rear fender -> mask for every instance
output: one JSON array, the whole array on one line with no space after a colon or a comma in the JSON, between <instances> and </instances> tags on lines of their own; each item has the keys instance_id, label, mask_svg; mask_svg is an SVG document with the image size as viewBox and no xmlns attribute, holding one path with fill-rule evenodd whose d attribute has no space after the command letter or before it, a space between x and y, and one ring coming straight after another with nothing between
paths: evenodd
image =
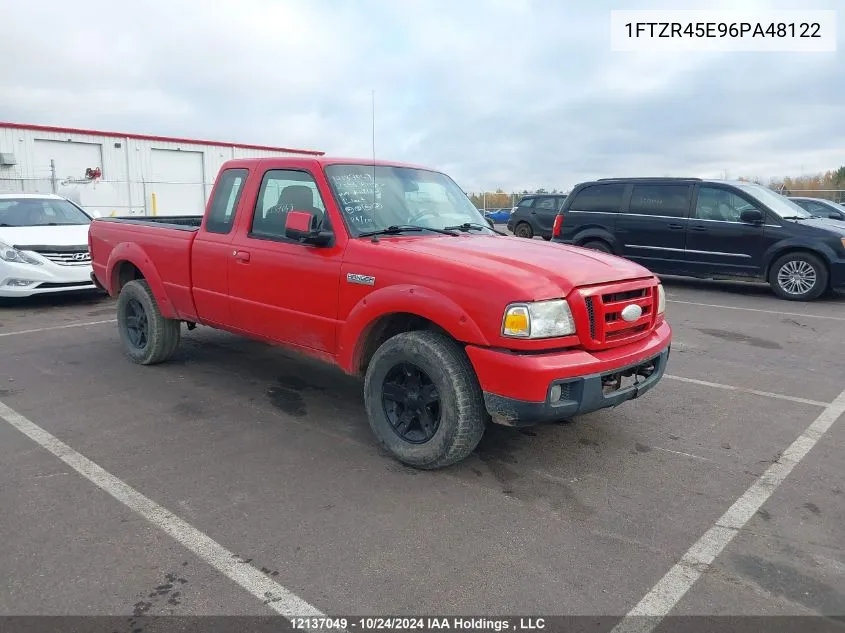
<instances>
[{"instance_id":1,"label":"rear fender","mask_svg":"<svg viewBox=\"0 0 845 633\"><path fill-rule=\"evenodd\" d=\"M422 317L432 322L445 331L456 340L464 343L482 346L490 346L488 341L472 318L453 300L440 293L424 287L409 285L393 285L374 291L362 299L350 312L341 329L339 338L338 365L349 374L357 371L359 357L363 350L363 344L373 324L380 318L388 314L409 313Z\"/></svg>"},{"instance_id":2,"label":"rear fender","mask_svg":"<svg viewBox=\"0 0 845 633\"><path fill-rule=\"evenodd\" d=\"M179 318L167 294L160 276L152 261L144 251L137 243L129 242L122 242L111 251L107 266L107 276L108 290L110 295L115 296L119 293L118 282L119 265L123 262L129 262L138 268L142 274L155 298L162 315L166 318Z\"/></svg>"},{"instance_id":3,"label":"rear fender","mask_svg":"<svg viewBox=\"0 0 845 633\"><path fill-rule=\"evenodd\" d=\"M614 235L606 229L599 227L591 227L578 232L571 242L576 245L580 245L592 240L598 239L609 244L616 254L619 250L620 244ZM564 216L564 222L566 221Z\"/></svg>"}]
</instances>

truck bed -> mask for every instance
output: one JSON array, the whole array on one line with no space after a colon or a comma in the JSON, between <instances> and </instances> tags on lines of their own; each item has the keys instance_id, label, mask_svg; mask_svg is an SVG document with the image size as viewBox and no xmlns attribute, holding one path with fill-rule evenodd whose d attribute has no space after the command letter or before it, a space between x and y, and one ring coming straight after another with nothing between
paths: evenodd
<instances>
[{"instance_id":1,"label":"truck bed","mask_svg":"<svg viewBox=\"0 0 845 633\"><path fill-rule=\"evenodd\" d=\"M185 215L181 216L123 216L100 218L97 219L102 221L151 226L159 226L178 229L182 230L195 231L199 229L202 222L203 216L199 215Z\"/></svg>"},{"instance_id":2,"label":"truck bed","mask_svg":"<svg viewBox=\"0 0 845 633\"><path fill-rule=\"evenodd\" d=\"M89 229L89 241L93 270L101 284L109 291L117 280L111 274L111 267L125 260L131 261L141 272L161 300L168 299L162 309L187 320L195 320L196 313L191 290L192 243L197 235L202 220L202 216L179 216L147 217L130 216L94 219Z\"/></svg>"}]
</instances>

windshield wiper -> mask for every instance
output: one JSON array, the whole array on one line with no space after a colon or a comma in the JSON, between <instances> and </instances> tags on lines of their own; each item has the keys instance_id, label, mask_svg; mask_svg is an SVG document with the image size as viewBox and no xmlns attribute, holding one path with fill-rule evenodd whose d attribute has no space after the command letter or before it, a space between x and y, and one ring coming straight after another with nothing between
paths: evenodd
<instances>
[{"instance_id":1,"label":"windshield wiper","mask_svg":"<svg viewBox=\"0 0 845 633\"><path fill-rule=\"evenodd\" d=\"M369 237L381 235L397 235L406 232L413 232L430 231L452 236L457 236L457 234L449 230L413 225L392 225L382 229L365 232L359 234L358 237Z\"/></svg>"},{"instance_id":2,"label":"windshield wiper","mask_svg":"<svg viewBox=\"0 0 845 633\"><path fill-rule=\"evenodd\" d=\"M466 232L474 229L476 230L480 230L484 229L491 230L495 233L501 235L507 235L507 233L502 232L488 225L484 225L476 223L471 223L467 222L460 225L448 226L443 230L460 230Z\"/></svg>"}]
</instances>

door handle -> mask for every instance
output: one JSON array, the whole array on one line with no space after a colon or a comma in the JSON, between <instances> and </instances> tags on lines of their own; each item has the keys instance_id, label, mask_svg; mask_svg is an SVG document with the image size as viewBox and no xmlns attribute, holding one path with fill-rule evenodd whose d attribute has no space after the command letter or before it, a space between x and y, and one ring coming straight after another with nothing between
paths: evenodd
<instances>
[{"instance_id":1,"label":"door handle","mask_svg":"<svg viewBox=\"0 0 845 633\"><path fill-rule=\"evenodd\" d=\"M249 252L236 250L232 252L235 259L244 263L248 263L250 260L250 256Z\"/></svg>"},{"instance_id":2,"label":"door handle","mask_svg":"<svg viewBox=\"0 0 845 633\"><path fill-rule=\"evenodd\" d=\"M693 231L700 232L706 232L707 228L703 226L694 226L689 230Z\"/></svg>"},{"instance_id":3,"label":"door handle","mask_svg":"<svg viewBox=\"0 0 845 633\"><path fill-rule=\"evenodd\" d=\"M669 223L668 228L672 230L680 230L684 229L684 225L678 224L670 224Z\"/></svg>"}]
</instances>

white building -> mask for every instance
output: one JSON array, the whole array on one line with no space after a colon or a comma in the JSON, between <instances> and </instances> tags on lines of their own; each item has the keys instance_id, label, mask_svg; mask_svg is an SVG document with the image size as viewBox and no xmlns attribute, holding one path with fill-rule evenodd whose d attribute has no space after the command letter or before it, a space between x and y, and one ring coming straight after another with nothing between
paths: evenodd
<instances>
[{"instance_id":1,"label":"white building","mask_svg":"<svg viewBox=\"0 0 845 633\"><path fill-rule=\"evenodd\" d=\"M220 164L233 158L264 157L287 155L323 155L320 151L306 150L233 143L0 122L0 192L54 192L74 200L90 211L98 210L102 215L202 215Z\"/></svg>"}]
</instances>

